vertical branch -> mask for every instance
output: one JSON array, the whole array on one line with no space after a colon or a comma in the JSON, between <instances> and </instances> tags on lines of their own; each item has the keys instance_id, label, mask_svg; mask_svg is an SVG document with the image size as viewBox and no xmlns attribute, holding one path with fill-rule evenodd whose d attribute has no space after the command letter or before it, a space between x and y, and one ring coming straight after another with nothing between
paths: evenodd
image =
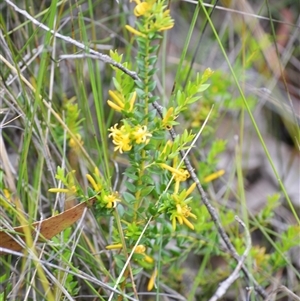
<instances>
[{"instance_id":1,"label":"vertical branch","mask_svg":"<svg viewBox=\"0 0 300 301\"><path fill-rule=\"evenodd\" d=\"M235 217L235 218L245 230L246 236L246 248L237 265L233 272L226 280L221 283L219 287L215 293L209 300L210 301L216 301L221 298L236 279L238 279L239 275L239 271L240 271L243 265L245 260L249 253L251 248L251 239L250 234L247 228L244 223L240 220L238 216Z\"/></svg>"}]
</instances>

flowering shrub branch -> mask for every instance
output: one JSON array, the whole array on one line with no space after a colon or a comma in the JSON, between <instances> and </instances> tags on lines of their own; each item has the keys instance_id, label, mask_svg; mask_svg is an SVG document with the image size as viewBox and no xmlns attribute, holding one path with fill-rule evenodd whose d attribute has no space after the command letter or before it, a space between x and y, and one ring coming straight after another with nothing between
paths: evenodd
<instances>
[{"instance_id":1,"label":"flowering shrub branch","mask_svg":"<svg viewBox=\"0 0 300 301\"><path fill-rule=\"evenodd\" d=\"M213 73L208 67L202 75L197 75L194 81L189 82L185 90L177 89L172 104L168 109L162 109L157 102L158 97L153 96L157 84L153 78L158 70L156 66L159 46L157 42L162 39L161 33L170 29L174 26L174 22L166 5L166 1L160 0L155 1L151 0L141 1L135 0L134 14L137 18L135 27L126 24L126 29L133 35L137 44L138 53L136 59L136 64L139 76L133 75L129 77L121 71L126 69L129 64L122 61L122 56L116 51L111 51L109 56L123 68L117 68L113 65L115 75L113 79L114 89L109 91L108 106L117 113L121 115L121 120L109 128L109 136L114 146L114 151L128 158L129 163L124 173L126 190L121 194L112 190L96 170L92 176L88 174L87 178L91 186L88 192L89 196L96 195L97 199L96 210L99 215L111 214L120 202L127 209L119 216L123 233L118 233L116 226L113 233L113 244L106 246L107 250L117 250L122 249L127 252L131 250L137 241L149 217L153 221L146 230L140 244L134 250L134 258L139 265L153 271L148 286L148 290L153 289L158 272L156 267L155 256L155 248L161 245L156 221L171 220L171 231L177 231L183 226L193 231L198 217L193 211L193 190L197 188L221 235L234 257L238 260L239 258L222 227L214 210L208 201L203 189L188 160L184 155L184 151L188 148L195 135L185 130L181 135L176 135L173 128L177 123L176 118L193 103L199 100L200 96L210 86L206 82ZM224 174L223 170L204 175L204 182L212 181ZM67 178L61 177L66 190L77 193ZM177 166L179 156L184 157L185 166ZM171 134L172 141L165 141L166 131ZM188 187L186 182L191 177L194 183ZM164 231L169 231L167 224L163 224ZM157 110L151 110L151 103ZM54 188L51 192L60 192ZM121 259L126 262L126 255ZM249 276L248 272L243 268L244 272ZM124 234L124 240L119 238ZM123 283L126 287L126 278Z\"/></svg>"}]
</instances>

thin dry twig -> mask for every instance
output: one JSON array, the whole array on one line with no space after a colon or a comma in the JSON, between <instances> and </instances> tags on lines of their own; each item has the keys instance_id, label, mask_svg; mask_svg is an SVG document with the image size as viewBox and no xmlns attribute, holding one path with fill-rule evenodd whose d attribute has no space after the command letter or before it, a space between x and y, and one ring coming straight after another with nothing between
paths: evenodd
<instances>
[{"instance_id":1,"label":"thin dry twig","mask_svg":"<svg viewBox=\"0 0 300 301\"><path fill-rule=\"evenodd\" d=\"M280 285L277 289L270 294L264 301L270 301L272 296L275 296L273 295L279 292L285 292L291 299L296 301L300 301L300 297L298 296L285 286L284 285Z\"/></svg>"},{"instance_id":2,"label":"thin dry twig","mask_svg":"<svg viewBox=\"0 0 300 301\"><path fill-rule=\"evenodd\" d=\"M131 71L123 66L122 64L115 61L109 56L101 53L90 48L86 45L71 38L71 37L63 35L48 27L34 18L25 10L21 9L16 5L9 0L5 0L5 2L17 12L24 16L34 24L48 32L52 33L55 37L74 45L80 49L81 49L87 52L87 53L95 55L98 59L104 62L112 65L116 67L133 78L137 80L138 78L136 72Z\"/></svg>"},{"instance_id":3,"label":"thin dry twig","mask_svg":"<svg viewBox=\"0 0 300 301\"><path fill-rule=\"evenodd\" d=\"M209 213L217 229L219 234L222 238L230 253L237 262L240 262L241 259L225 231L221 223L218 215L215 209L211 204L208 199L206 194L191 164L189 159L185 155L185 151L180 150L180 154L183 159L184 157L184 162L186 167L190 174L192 179L196 184L197 189L201 197L203 202ZM252 275L243 264L242 270L248 281L252 282L256 291L264 298L266 298L267 294L264 289L260 286L258 284ZM162 119L163 116L163 108L156 101L153 105L159 114ZM176 140L175 139L177 135L174 129L170 129L170 133L172 140Z\"/></svg>"},{"instance_id":4,"label":"thin dry twig","mask_svg":"<svg viewBox=\"0 0 300 301\"><path fill-rule=\"evenodd\" d=\"M245 261L245 260L249 253L251 248L251 239L250 234L247 228L240 218L237 215L235 218L245 230L246 238L246 248L243 254L240 258L240 260L237 265L233 272L226 280L221 283L219 287L215 293L209 300L210 301L216 301L222 297L233 283L235 281L239 278L239 273Z\"/></svg>"},{"instance_id":5,"label":"thin dry twig","mask_svg":"<svg viewBox=\"0 0 300 301\"><path fill-rule=\"evenodd\" d=\"M104 62L112 65L116 67L135 80L140 82L140 79L136 73L128 69L121 64L117 62L112 59L107 55L102 54L75 40L67 36L60 34L41 23L35 19L26 11L21 9L14 4L9 0L4 1L10 6L17 12L21 14L33 23L43 29L51 33L56 37L67 42L72 44L85 51L89 54L94 56L98 59ZM210 203L202 186L189 160L186 156L184 151L180 149L180 154L184 161L185 165L191 176L192 180L196 183L197 189L201 197L203 202L209 213L216 227L219 234L223 240L233 258L239 263L241 262L241 259L225 231L221 223L218 215L214 207ZM249 282L253 283L254 289L258 292L261 297L266 298L267 294L265 290L259 285L252 275L244 265L242 265L242 270L245 276ZM163 108L160 104L155 101L152 105L156 110L160 117L163 118ZM177 135L173 128L169 131L172 139L173 141Z\"/></svg>"}]
</instances>

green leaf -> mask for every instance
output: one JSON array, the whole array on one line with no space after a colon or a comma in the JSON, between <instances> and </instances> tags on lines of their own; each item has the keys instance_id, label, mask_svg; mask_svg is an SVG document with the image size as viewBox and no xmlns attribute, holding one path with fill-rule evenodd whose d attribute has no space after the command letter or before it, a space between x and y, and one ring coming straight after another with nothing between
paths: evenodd
<instances>
[{"instance_id":1,"label":"green leaf","mask_svg":"<svg viewBox=\"0 0 300 301\"><path fill-rule=\"evenodd\" d=\"M200 85L200 86L197 91L199 93L204 91L207 90L210 85L211 84L204 84Z\"/></svg>"},{"instance_id":2,"label":"green leaf","mask_svg":"<svg viewBox=\"0 0 300 301\"><path fill-rule=\"evenodd\" d=\"M115 255L114 258L115 262L118 268L119 267L121 269L123 268L124 264L124 259L123 255Z\"/></svg>"},{"instance_id":3,"label":"green leaf","mask_svg":"<svg viewBox=\"0 0 300 301\"><path fill-rule=\"evenodd\" d=\"M131 179L135 181L139 179L139 177L135 174L132 173L128 171L126 171L125 170L124 175Z\"/></svg>"},{"instance_id":4,"label":"green leaf","mask_svg":"<svg viewBox=\"0 0 300 301\"><path fill-rule=\"evenodd\" d=\"M143 268L141 267L139 268L135 268L132 270L132 274L134 275L138 275L141 271L142 273Z\"/></svg>"},{"instance_id":5,"label":"green leaf","mask_svg":"<svg viewBox=\"0 0 300 301\"><path fill-rule=\"evenodd\" d=\"M152 81L148 86L148 91L151 92L155 89L156 85L156 81Z\"/></svg>"},{"instance_id":6,"label":"green leaf","mask_svg":"<svg viewBox=\"0 0 300 301\"><path fill-rule=\"evenodd\" d=\"M201 99L201 97L199 96L195 97L192 97L185 103L190 104L191 104Z\"/></svg>"},{"instance_id":7,"label":"green leaf","mask_svg":"<svg viewBox=\"0 0 300 301\"><path fill-rule=\"evenodd\" d=\"M149 186L147 187L142 189L141 192L141 197L144 197L150 194L154 188L156 186Z\"/></svg>"},{"instance_id":8,"label":"green leaf","mask_svg":"<svg viewBox=\"0 0 300 301\"><path fill-rule=\"evenodd\" d=\"M152 56L148 58L148 62L150 65L154 65L157 60L157 56Z\"/></svg>"},{"instance_id":9,"label":"green leaf","mask_svg":"<svg viewBox=\"0 0 300 301\"><path fill-rule=\"evenodd\" d=\"M152 177L148 175L143 175L141 178L141 179L143 183L153 185L154 183L154 181Z\"/></svg>"},{"instance_id":10,"label":"green leaf","mask_svg":"<svg viewBox=\"0 0 300 301\"><path fill-rule=\"evenodd\" d=\"M121 92L122 90L121 86L115 77L113 77L113 82L116 89L117 90Z\"/></svg>"},{"instance_id":11,"label":"green leaf","mask_svg":"<svg viewBox=\"0 0 300 301\"><path fill-rule=\"evenodd\" d=\"M126 181L125 180L125 185L129 191L134 192L132 193L136 192L136 186L130 182Z\"/></svg>"},{"instance_id":12,"label":"green leaf","mask_svg":"<svg viewBox=\"0 0 300 301\"><path fill-rule=\"evenodd\" d=\"M137 86L138 87L143 90L144 90L145 86L145 84L141 81L135 81L135 82Z\"/></svg>"},{"instance_id":13,"label":"green leaf","mask_svg":"<svg viewBox=\"0 0 300 301\"><path fill-rule=\"evenodd\" d=\"M132 194L128 192L123 192L122 195L123 199L129 204L131 204L135 203L136 199L136 197Z\"/></svg>"}]
</instances>

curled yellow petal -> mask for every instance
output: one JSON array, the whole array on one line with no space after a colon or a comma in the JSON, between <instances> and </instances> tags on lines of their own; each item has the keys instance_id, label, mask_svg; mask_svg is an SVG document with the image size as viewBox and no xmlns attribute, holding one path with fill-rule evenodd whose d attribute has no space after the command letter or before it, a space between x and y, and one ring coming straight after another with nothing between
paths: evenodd
<instances>
[{"instance_id":1,"label":"curled yellow petal","mask_svg":"<svg viewBox=\"0 0 300 301\"><path fill-rule=\"evenodd\" d=\"M154 261L155 260L151 257L145 254L144 260L149 263L153 263Z\"/></svg>"},{"instance_id":2,"label":"curled yellow petal","mask_svg":"<svg viewBox=\"0 0 300 301\"><path fill-rule=\"evenodd\" d=\"M189 188L186 193L186 198L188 196L192 193L196 186L196 182L194 182Z\"/></svg>"},{"instance_id":3,"label":"curled yellow petal","mask_svg":"<svg viewBox=\"0 0 300 301\"><path fill-rule=\"evenodd\" d=\"M181 215L182 213L182 207L178 204L176 205L177 213Z\"/></svg>"},{"instance_id":4,"label":"curled yellow petal","mask_svg":"<svg viewBox=\"0 0 300 301\"><path fill-rule=\"evenodd\" d=\"M155 282L155 280L157 276L157 270L156 267L150 278L147 286L147 290L150 291L153 289Z\"/></svg>"},{"instance_id":5,"label":"curled yellow petal","mask_svg":"<svg viewBox=\"0 0 300 301\"><path fill-rule=\"evenodd\" d=\"M111 250L120 249L122 248L122 244L121 243L117 244L109 245L105 247L107 250Z\"/></svg>"},{"instance_id":6,"label":"curled yellow petal","mask_svg":"<svg viewBox=\"0 0 300 301\"><path fill-rule=\"evenodd\" d=\"M168 140L164 147L164 148L161 153L164 154L162 153L166 153L167 148L172 146L173 144L174 143L170 140Z\"/></svg>"},{"instance_id":7,"label":"curled yellow petal","mask_svg":"<svg viewBox=\"0 0 300 301\"><path fill-rule=\"evenodd\" d=\"M86 177L92 186L95 191L100 191L101 189L101 185L96 183L96 182L93 177L89 174L87 174Z\"/></svg>"},{"instance_id":8,"label":"curled yellow petal","mask_svg":"<svg viewBox=\"0 0 300 301\"><path fill-rule=\"evenodd\" d=\"M121 112L121 110L124 108L122 108L111 101L109 100L107 100L107 104L113 109L116 111Z\"/></svg>"},{"instance_id":9,"label":"curled yellow petal","mask_svg":"<svg viewBox=\"0 0 300 301\"><path fill-rule=\"evenodd\" d=\"M175 174L180 175L181 175L181 172L179 170L172 167L164 163L161 163L160 166L166 169Z\"/></svg>"},{"instance_id":10,"label":"curled yellow petal","mask_svg":"<svg viewBox=\"0 0 300 301\"><path fill-rule=\"evenodd\" d=\"M117 94L111 90L110 89L108 93L109 95L113 100L116 104L122 108L124 108L124 104L123 102Z\"/></svg>"},{"instance_id":11,"label":"curled yellow petal","mask_svg":"<svg viewBox=\"0 0 300 301\"><path fill-rule=\"evenodd\" d=\"M138 31L132 27L128 25L125 25L125 28L132 33L139 36L146 38L146 35L142 33L139 31Z\"/></svg>"},{"instance_id":12,"label":"curled yellow petal","mask_svg":"<svg viewBox=\"0 0 300 301\"><path fill-rule=\"evenodd\" d=\"M225 170L222 169L218 171L214 173L213 173L208 176L204 178L204 182L207 183L216 179L222 176L223 174L224 176Z\"/></svg>"},{"instance_id":13,"label":"curled yellow petal","mask_svg":"<svg viewBox=\"0 0 300 301\"><path fill-rule=\"evenodd\" d=\"M183 223L191 229L194 230L194 226L186 217L182 216L183 222Z\"/></svg>"},{"instance_id":14,"label":"curled yellow petal","mask_svg":"<svg viewBox=\"0 0 300 301\"><path fill-rule=\"evenodd\" d=\"M134 104L136 99L137 93L135 90L133 93L133 95L129 102L130 106L130 110L129 108L130 112L134 109L133 108Z\"/></svg>"},{"instance_id":15,"label":"curled yellow petal","mask_svg":"<svg viewBox=\"0 0 300 301\"><path fill-rule=\"evenodd\" d=\"M175 23L171 24L168 26L163 27L159 28L158 32L159 31L163 31L168 30L172 28L173 28L174 24Z\"/></svg>"},{"instance_id":16,"label":"curled yellow petal","mask_svg":"<svg viewBox=\"0 0 300 301\"><path fill-rule=\"evenodd\" d=\"M176 217L180 225L184 224L183 223L183 216L180 215L176 216Z\"/></svg>"},{"instance_id":17,"label":"curled yellow petal","mask_svg":"<svg viewBox=\"0 0 300 301\"><path fill-rule=\"evenodd\" d=\"M71 190L64 188L51 188L47 190L50 192L57 193L61 192L62 193L67 193Z\"/></svg>"},{"instance_id":18,"label":"curled yellow petal","mask_svg":"<svg viewBox=\"0 0 300 301\"><path fill-rule=\"evenodd\" d=\"M194 214L190 212L188 216L193 218L196 219L197 219L197 216Z\"/></svg>"},{"instance_id":19,"label":"curled yellow petal","mask_svg":"<svg viewBox=\"0 0 300 301\"><path fill-rule=\"evenodd\" d=\"M163 127L168 129L169 131L172 127L171 122L176 118L173 116L174 112L174 108L172 107L170 107L166 113L162 121L162 125Z\"/></svg>"},{"instance_id":20,"label":"curled yellow petal","mask_svg":"<svg viewBox=\"0 0 300 301\"><path fill-rule=\"evenodd\" d=\"M172 220L172 227L175 232L176 229L176 220L175 216Z\"/></svg>"}]
</instances>

